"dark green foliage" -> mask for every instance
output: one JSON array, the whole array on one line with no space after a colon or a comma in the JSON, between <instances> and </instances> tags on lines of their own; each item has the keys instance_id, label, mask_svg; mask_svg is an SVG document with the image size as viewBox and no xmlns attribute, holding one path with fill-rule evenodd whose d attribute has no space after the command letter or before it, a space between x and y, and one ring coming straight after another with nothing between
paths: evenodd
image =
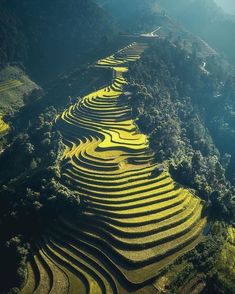
<instances>
[{"instance_id":1,"label":"dark green foliage","mask_svg":"<svg viewBox=\"0 0 235 294\"><path fill-rule=\"evenodd\" d=\"M153 44L140 61L130 67L129 78L132 84L133 99L131 101L133 108L133 113L137 118L137 122L141 130L149 135L150 145L156 153L156 162L168 160L170 172L178 182L188 187L194 188L202 198L207 201L207 206L211 208L212 215L217 218L222 218L231 222L235 220L233 196L234 192L228 180L232 180L231 176L227 178L231 167L230 158L232 153L232 159L235 154L229 147L223 148L216 144L218 133L221 137L221 143L227 141L233 146L233 140L227 135L215 129L212 123L218 124L220 119L224 119L224 113L220 110L229 108L232 112L234 108L233 100L234 92L230 77L225 75L215 62L209 59L210 74L201 69L201 61L194 53L190 54L183 50L179 45L175 47L169 40L158 40ZM218 105L217 97L220 92L223 98ZM233 134L234 128L231 124L226 126ZM224 86L227 82L230 86Z\"/></svg>"},{"instance_id":2,"label":"dark green foliage","mask_svg":"<svg viewBox=\"0 0 235 294\"><path fill-rule=\"evenodd\" d=\"M157 0L95 0L99 5L110 13L114 18L118 24L118 26L123 32L128 33L134 33L152 31L154 28L163 24L165 19L164 18L157 6Z\"/></svg>"},{"instance_id":3,"label":"dark green foliage","mask_svg":"<svg viewBox=\"0 0 235 294\"><path fill-rule=\"evenodd\" d=\"M61 184L60 160L63 150L63 146L61 136L53 127L53 123L57 111L52 107L45 110L45 112L37 117L30 123L28 128L14 137L12 145L0 156L0 177L1 181L0 198L0 229L1 233L0 248L0 257L1 261L0 270L1 279L0 288L1 293L14 286L17 287L11 291L15 291L24 282L26 261L29 247L28 243L35 241L39 235L43 233L44 229L64 215L78 214L80 210L80 199L78 193Z\"/></svg>"},{"instance_id":4,"label":"dark green foliage","mask_svg":"<svg viewBox=\"0 0 235 294\"><path fill-rule=\"evenodd\" d=\"M28 169L34 160L34 165L37 164L38 168L42 167L46 159L47 164L52 164L55 160L59 151L60 145L61 137L59 133L52 129L53 127L52 123L54 118L56 114L56 110L52 108L47 109L45 114L40 115L36 118L34 122L29 122L29 127L25 130L21 129L21 133L14 132L10 135L13 137L11 147L6 150L0 158L0 167L1 165L0 174L1 184L5 183L11 178L15 178L19 179L26 172L27 174Z\"/></svg>"},{"instance_id":5,"label":"dark green foliage","mask_svg":"<svg viewBox=\"0 0 235 294\"><path fill-rule=\"evenodd\" d=\"M221 250L226 238L226 227L221 223L217 222L213 225L209 224L207 225L211 227L210 232L200 244L194 249L176 261L176 264L186 263L183 269L170 284L170 293L180 293L178 292L182 287L186 286L189 281L195 279L197 282L197 275L202 278L205 282L206 286L204 291L209 290L212 278L213 277L215 283L218 283L218 279L215 278L215 274L216 270L215 268L217 261L217 257ZM216 287L218 291L223 288L222 284L221 287ZM219 292L204 292L207 293L221 293Z\"/></svg>"},{"instance_id":6,"label":"dark green foliage","mask_svg":"<svg viewBox=\"0 0 235 294\"><path fill-rule=\"evenodd\" d=\"M231 183L233 179L234 165L233 161L234 155L232 148L234 142L232 135L235 129L230 115L234 112L234 90L233 79L229 74L225 74L214 58L207 58L207 73L201 67L202 62L198 56L196 49L190 54L182 49L179 44L175 47L171 41L157 40L146 52L140 61L130 66L129 77L131 84L133 113L136 118L136 122L142 131L149 135L151 147L156 153L156 162L167 161L170 173L176 181L185 186L193 188L204 201L204 209L203 214L208 216L208 224L205 230L205 240L192 251L178 260L179 264L186 262L186 266L170 284L169 293L176 293L185 286L191 286L201 280L205 286L204 293L229 293L219 281L216 271L217 258L226 239L226 226L216 220L223 220L234 225L235 219L235 190Z\"/></svg>"},{"instance_id":7,"label":"dark green foliage","mask_svg":"<svg viewBox=\"0 0 235 294\"><path fill-rule=\"evenodd\" d=\"M37 80L46 82L48 78L52 78L66 69L71 68L80 63L91 60L93 56L102 50L104 46L109 46L114 36L114 26L111 20L104 11L93 2L89 0L79 0L61 1L55 0L49 1L36 1L24 0L19 2L18 0L11 0L7 1L1 1L0 8L0 64L13 63L13 62L22 63L26 66Z\"/></svg>"},{"instance_id":8,"label":"dark green foliage","mask_svg":"<svg viewBox=\"0 0 235 294\"><path fill-rule=\"evenodd\" d=\"M0 291L4 291L4 287L3 289L1 285L5 284L5 288L12 286L12 280L14 280L14 285L20 285L24 282L26 275L26 263L28 254L30 249L30 244L26 243L22 236L16 235L18 236L13 237L2 246L1 247L0 255L1 261L0 273L2 276L1 282ZM10 293L18 293L17 287L14 287Z\"/></svg>"}]
</instances>

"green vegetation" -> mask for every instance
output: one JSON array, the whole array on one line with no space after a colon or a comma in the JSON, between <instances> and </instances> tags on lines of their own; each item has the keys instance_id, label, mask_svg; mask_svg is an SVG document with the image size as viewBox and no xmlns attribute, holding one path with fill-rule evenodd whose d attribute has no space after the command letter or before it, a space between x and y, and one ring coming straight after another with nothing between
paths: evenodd
<instances>
[{"instance_id":1,"label":"green vegetation","mask_svg":"<svg viewBox=\"0 0 235 294\"><path fill-rule=\"evenodd\" d=\"M8 66L0 70L0 113L5 114L12 114L29 101L27 101L27 97L34 91L38 90L39 88L34 82L30 80L23 70L16 66ZM32 102L33 98L32 100L29 102Z\"/></svg>"},{"instance_id":2,"label":"green vegetation","mask_svg":"<svg viewBox=\"0 0 235 294\"><path fill-rule=\"evenodd\" d=\"M132 84L133 99L131 101L133 108L133 113L136 117L136 121L141 130L150 136L150 145L156 152L156 161L168 161L171 174L177 181L186 186L193 188L207 202L207 206L211 208L211 212L216 218L220 217L229 222L234 223L234 204L233 199L234 189L228 180L233 180L233 176L230 172L234 165L230 159L232 154L228 154L224 148L217 149L214 143L217 139L218 134L228 142L233 145L232 139L222 131L218 130L224 112L221 113L221 109L227 107L230 102L232 107L233 88L226 87L228 92L224 93L220 85L230 83L231 77L226 75L214 64L208 62L209 75L200 69L200 59L193 53L189 55L180 45L176 47L172 45L171 41L163 40L158 40L146 53L140 61L130 67L129 78ZM216 97L218 92L222 92L222 99ZM218 126L215 133L215 125ZM230 126L232 133L232 122Z\"/></svg>"},{"instance_id":3,"label":"green vegetation","mask_svg":"<svg viewBox=\"0 0 235 294\"><path fill-rule=\"evenodd\" d=\"M9 125L6 123L4 121L2 116L0 116L0 134L2 134L6 133L9 129Z\"/></svg>"},{"instance_id":4,"label":"green vegetation","mask_svg":"<svg viewBox=\"0 0 235 294\"><path fill-rule=\"evenodd\" d=\"M4 83L3 81L0 85L0 93L2 93L10 90L17 87L21 86L23 84L20 81L16 80L10 80Z\"/></svg>"},{"instance_id":5,"label":"green vegetation","mask_svg":"<svg viewBox=\"0 0 235 294\"><path fill-rule=\"evenodd\" d=\"M0 153L7 144L7 139L5 135L8 133L11 128L10 117L16 113L21 108L27 103L31 102L38 97L37 93L41 92L38 86L32 81L28 77L23 70L22 70L17 66L7 66L0 70Z\"/></svg>"},{"instance_id":6,"label":"green vegetation","mask_svg":"<svg viewBox=\"0 0 235 294\"><path fill-rule=\"evenodd\" d=\"M3 281L0 286L1 292L14 285L18 287L23 283L26 275L26 259L29 252L29 245L44 229L49 223L53 223L54 219L59 216L66 215L68 210L71 214L75 209L78 214L77 208L80 203L78 193L71 190L60 183L60 176L59 162L63 149L60 134L53 129L52 121L55 119L56 113L55 109L49 108L34 121L31 126L27 129L27 133L19 133L14 139L10 148L6 149L0 158L0 167L12 166L10 169L1 168L0 175L1 182L0 197L0 228L1 232L0 251L1 262L0 271Z\"/></svg>"},{"instance_id":7,"label":"green vegetation","mask_svg":"<svg viewBox=\"0 0 235 294\"><path fill-rule=\"evenodd\" d=\"M36 243L38 248L30 260L28 267L28 281L23 288L22 293L29 291L48 293L54 283L52 266L48 271L45 264L48 257L61 274L66 272L67 281L73 288L76 283L80 293L88 292L93 293L123 293L154 290L154 287L150 281L179 257L190 251L203 240L202 232L206 223L206 218L202 216L202 205L200 200L185 189L179 187L172 180L166 168L160 172L158 164L153 162L154 154L149 148L147 137L139 132L131 116L128 99L124 95L123 87L127 87L127 82L123 75L127 70L127 62L139 60L141 54L146 48L146 44L133 43L110 57L98 61L96 66L103 67L113 67L115 77L111 85L89 94L63 111L61 115L56 117L56 126L61 132L65 146L63 156L61 181L72 190L76 190L80 196L82 207L81 215L73 218L61 217L56 226L52 224L42 240ZM118 64L122 66L119 70ZM36 278L36 282L31 282Z\"/></svg>"},{"instance_id":8,"label":"green vegetation","mask_svg":"<svg viewBox=\"0 0 235 294\"><path fill-rule=\"evenodd\" d=\"M167 293L171 294L206 293L232 293L234 288L234 252L235 197L234 78L227 63L219 60L219 55L202 40L179 26L163 11L155 0L98 0L100 8L91 0L51 1L29 1L3 0L0 4L0 31L3 41L0 45L0 146L0 274L0 293L59 293L124 293ZM23 67L29 74L44 83L43 90L26 76ZM115 15L121 33L115 36L112 15ZM146 30L157 31L160 37L147 37ZM60 72L74 65L78 66L65 73ZM111 13L106 15L103 8L108 8ZM49 82L57 73L61 74L54 80ZM194 1L187 1L190 8ZM181 0L179 6L187 3Z\"/></svg>"},{"instance_id":9,"label":"green vegetation","mask_svg":"<svg viewBox=\"0 0 235 294\"><path fill-rule=\"evenodd\" d=\"M48 84L48 80L53 79L59 74L76 66L96 60L101 52L105 54L113 49L116 36L114 23L107 13L100 8L91 0L79 0L61 1L58 5L57 0L53 0L49 2L37 0L32 3L27 0L22 0L20 3L16 0L11 0L7 1L3 0L0 4L0 33L1 37L0 52L0 62L4 67L8 64L22 64L36 81L44 84Z\"/></svg>"},{"instance_id":10,"label":"green vegetation","mask_svg":"<svg viewBox=\"0 0 235 294\"><path fill-rule=\"evenodd\" d=\"M130 66L128 77L131 82L132 97L131 102L138 127L149 136L150 145L156 152L155 161L160 162L168 161L170 173L175 180L185 186L190 187L205 201L205 212L209 213L209 221L222 220L234 224L234 188L229 180L233 180L230 172L234 163L229 161L230 157L223 148L216 149L216 137L220 131L215 132L214 125L220 124L224 112L220 110L230 105L230 110L233 110L233 86L227 87L226 93L221 89L221 85L230 84L231 78L230 74L225 74L221 68L212 60L208 59L208 74L200 68L201 60L194 53L190 54L184 50L182 45L173 46L170 40L158 40L149 48L138 62ZM196 256L195 260L184 256L183 262L191 259L191 270L187 272L187 265L184 271L176 276L176 283L170 281L169 273L163 276L163 280L159 280L157 286L162 287L169 287L174 294L176 290L185 293L190 292L193 287L200 289L204 288L211 293L217 293L216 291L227 289L228 293L234 286L231 282L228 288L225 282L221 282L221 278L213 272L216 267L216 261L219 255L225 239L225 227L220 225L222 229L206 229L208 236L197 253L191 252ZM228 135L221 132L220 136L230 144L233 144ZM221 99L217 99L217 92L221 92ZM227 127L232 131L232 123ZM183 283L185 288L180 288Z\"/></svg>"},{"instance_id":11,"label":"green vegetation","mask_svg":"<svg viewBox=\"0 0 235 294\"><path fill-rule=\"evenodd\" d=\"M218 257L218 260L215 268L217 272L219 283L220 283L229 291L234 288L235 278L235 271L234 267L235 259L235 229L232 227L228 227L227 232L227 239Z\"/></svg>"},{"instance_id":12,"label":"green vegetation","mask_svg":"<svg viewBox=\"0 0 235 294\"><path fill-rule=\"evenodd\" d=\"M14 133L12 146L0 156L0 166L12 165L14 169L0 171L1 185L1 229L2 233L1 258L8 261L8 266L1 269L5 282L4 289L11 286L12 277L15 277L15 287L22 287L22 293L53 292L59 286L63 293L73 293L78 289L83 293L125 293L142 291L148 293L157 288L174 293L178 291L185 293L193 288L202 289L211 285L216 276L214 270L224 242L224 227L220 225L220 230L210 229L201 200L192 192L175 182L172 177L182 184L191 186L204 198L210 217L233 221L233 211L230 203L217 197L219 190L212 189L220 175L220 184L231 193L219 155L201 117L194 110L189 97L180 99L186 88L173 76L179 74L170 69L181 67L195 72L201 80L197 83L198 95L203 89L203 79L208 77L201 68L194 53L190 56L182 48L172 46L171 42L159 40L151 44L133 43L114 54L97 62L93 71L112 68L114 72L112 83L79 99L71 98L67 108L60 114L52 107L46 109L32 120L25 131ZM191 88L189 72L183 77L189 81L185 85L189 94L196 90ZM33 101L39 111L46 102L46 98ZM136 124L148 135L141 134ZM206 164L210 165L210 170L203 170ZM175 68L173 62L182 60ZM16 117L16 124L24 126ZM65 103L59 100L58 105ZM128 76L129 84L124 76Z\"/></svg>"}]
</instances>

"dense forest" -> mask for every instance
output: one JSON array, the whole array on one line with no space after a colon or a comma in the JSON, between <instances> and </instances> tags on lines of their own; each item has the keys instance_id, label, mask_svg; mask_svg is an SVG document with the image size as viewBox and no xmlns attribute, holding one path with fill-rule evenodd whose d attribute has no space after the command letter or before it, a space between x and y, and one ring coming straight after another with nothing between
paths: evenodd
<instances>
[{"instance_id":1,"label":"dense forest","mask_svg":"<svg viewBox=\"0 0 235 294\"><path fill-rule=\"evenodd\" d=\"M171 171L178 181L197 190L201 197L211 204L213 213L234 223L234 181L234 162L230 159L234 157L233 149L234 139L233 135L234 83L232 76L223 72L219 66L212 60L207 60L207 71L201 67L201 61L197 56L195 52L190 55L178 44L175 48L169 40L159 40L151 47L139 62L131 66L129 78L133 86L133 112L142 131L149 135L152 148L156 151L156 160L163 162L169 159Z\"/></svg>"},{"instance_id":2,"label":"dense forest","mask_svg":"<svg viewBox=\"0 0 235 294\"><path fill-rule=\"evenodd\" d=\"M235 97L234 86L234 79L230 74L223 71L213 58L207 60L206 71L202 66L202 62L195 51L190 55L183 48L183 44L178 43L175 47L170 39L155 41L146 52L140 61L130 66L128 77L130 81L132 95L131 104L136 122L142 132L148 134L151 148L156 152L156 162L168 162L170 172L177 181L183 185L192 188L205 202L206 213L210 216L212 222L221 221L235 225L235 209L234 164L233 159L234 129L233 114ZM218 239L215 243L212 229L211 234L211 243L207 240L204 261L207 265L203 264L204 271L209 277L215 261L208 257L218 254L223 238L216 233ZM208 283L208 292L217 293L217 286L221 283L216 275L211 276ZM196 267L200 264L197 259ZM229 288L228 293L233 289Z\"/></svg>"},{"instance_id":3,"label":"dense forest","mask_svg":"<svg viewBox=\"0 0 235 294\"><path fill-rule=\"evenodd\" d=\"M70 190L60 183L60 171L59 162L63 147L60 134L54 129L52 123L56 115L56 110L52 107L37 117L27 129L14 137L11 147L4 152L0 159L0 167L1 187L0 191L1 199L0 219L1 237L0 248L1 264L0 271L4 281L0 286L0 291L13 286L20 286L25 279L26 271L26 259L30 249L29 242L36 238L42 232L44 227L48 225L64 213L72 213L73 209L78 214L77 206L81 203L78 193ZM5 169L8 165L11 169Z\"/></svg>"},{"instance_id":4,"label":"dense forest","mask_svg":"<svg viewBox=\"0 0 235 294\"><path fill-rule=\"evenodd\" d=\"M12 63L21 64L31 73L32 77L44 83L48 82L48 79L52 79L57 75L64 71L78 66L78 64L89 62L98 56L94 53L109 46L114 39L115 27L111 18L108 17L107 13L91 1L86 1L82 0L76 1L49 1L20 1L10 0L10 1L0 1L0 63L3 67L5 64ZM98 49L93 50L94 46Z\"/></svg>"}]
</instances>

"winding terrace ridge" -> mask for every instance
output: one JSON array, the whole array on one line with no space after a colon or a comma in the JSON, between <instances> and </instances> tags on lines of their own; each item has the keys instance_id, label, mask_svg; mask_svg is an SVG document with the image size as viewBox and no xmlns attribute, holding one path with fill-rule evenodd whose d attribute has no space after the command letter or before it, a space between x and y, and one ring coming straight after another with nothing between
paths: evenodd
<instances>
[{"instance_id":1,"label":"winding terrace ridge","mask_svg":"<svg viewBox=\"0 0 235 294\"><path fill-rule=\"evenodd\" d=\"M156 176L155 171L159 164L153 162L154 153L149 148L148 139L145 135L140 133L131 116L131 111L128 99L124 94L123 86L128 84L124 73L128 71L128 63L139 59L148 45L140 43L133 43L114 54L97 62L95 66L112 68L115 74L112 84L88 95L64 111L56 121L57 126L63 136L66 149L63 156L63 178L65 183L80 192L81 196L87 205L80 218L72 222L63 218L56 227L52 227L37 246L36 254L32 258L28 264L28 279L21 293L58 293L58 286L61 293L156 293L152 283L162 269L172 263L179 257L191 250L202 240L206 219L202 217L202 205L200 199L190 193L187 189L180 187L174 182L166 169Z\"/></svg>"}]
</instances>

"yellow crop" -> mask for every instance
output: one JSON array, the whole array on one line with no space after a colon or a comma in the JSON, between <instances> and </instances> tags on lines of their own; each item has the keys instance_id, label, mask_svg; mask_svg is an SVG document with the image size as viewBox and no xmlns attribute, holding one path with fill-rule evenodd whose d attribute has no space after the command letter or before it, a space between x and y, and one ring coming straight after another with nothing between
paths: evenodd
<instances>
[{"instance_id":1,"label":"yellow crop","mask_svg":"<svg viewBox=\"0 0 235 294\"><path fill-rule=\"evenodd\" d=\"M49 237L44 239L44 244L39 252L50 266L52 272L59 276L62 271L68 279L70 290L76 285L76 290L80 293L122 293L122 285L117 284L120 289L115 290L117 273L131 285L140 284L156 276L159 270L172 263L178 257L194 248L202 239L202 232L207 220L201 217L202 207L200 200L189 191L177 185L171 177L166 167L153 162L154 154L150 149L147 135L140 133L132 117L129 103L123 94L128 83L124 76L128 69L128 63L138 60L145 49L147 44L132 43L114 54L98 61L95 66L106 67L113 69L113 82L109 85L90 93L73 105L69 106L55 121L63 136L65 146L62 178L75 190L79 192L81 199L85 203L82 215L72 223L67 220L62 220L48 231ZM38 269L44 280L48 280L44 270L38 263ZM229 231L229 241L234 244L234 233Z\"/></svg>"},{"instance_id":2,"label":"yellow crop","mask_svg":"<svg viewBox=\"0 0 235 294\"><path fill-rule=\"evenodd\" d=\"M0 114L0 134L3 133L7 132L10 128L8 124L4 122L3 118Z\"/></svg>"}]
</instances>

